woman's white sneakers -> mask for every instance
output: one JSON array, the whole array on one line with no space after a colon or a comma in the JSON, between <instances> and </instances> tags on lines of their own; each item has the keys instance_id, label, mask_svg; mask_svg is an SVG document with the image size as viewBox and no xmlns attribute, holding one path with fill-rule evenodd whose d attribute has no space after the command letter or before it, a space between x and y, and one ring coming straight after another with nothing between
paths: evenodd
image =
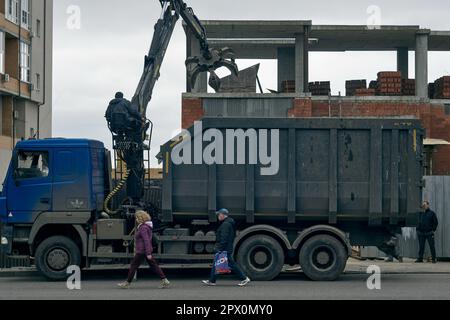
<instances>
[{"instance_id":1,"label":"woman's white sneakers","mask_svg":"<svg viewBox=\"0 0 450 320\"><path fill-rule=\"evenodd\" d=\"M165 289L170 288L171 284L167 279L163 279L159 287L161 289ZM119 283L117 286L122 289L129 289L131 285L129 282L122 282L123 283Z\"/></svg>"},{"instance_id":2,"label":"woman's white sneakers","mask_svg":"<svg viewBox=\"0 0 450 320\"><path fill-rule=\"evenodd\" d=\"M130 287L130 283L128 282L121 282L123 283L119 283L117 286L122 289L129 289Z\"/></svg>"},{"instance_id":3,"label":"woman's white sneakers","mask_svg":"<svg viewBox=\"0 0 450 320\"><path fill-rule=\"evenodd\" d=\"M163 279L160 286L158 287L161 289L165 289L169 288L171 284L167 279Z\"/></svg>"}]
</instances>

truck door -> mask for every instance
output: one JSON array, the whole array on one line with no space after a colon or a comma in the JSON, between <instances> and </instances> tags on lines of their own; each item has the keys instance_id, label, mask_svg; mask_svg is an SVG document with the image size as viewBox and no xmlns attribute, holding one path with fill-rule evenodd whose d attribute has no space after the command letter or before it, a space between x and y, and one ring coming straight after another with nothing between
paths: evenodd
<instances>
[{"instance_id":1,"label":"truck door","mask_svg":"<svg viewBox=\"0 0 450 320\"><path fill-rule=\"evenodd\" d=\"M50 151L26 150L18 150L14 153L13 160L13 168L11 176L8 177L7 190L7 195L8 223L33 223L38 215L43 212L51 211L52 197L52 187L51 156Z\"/></svg>"}]
</instances>

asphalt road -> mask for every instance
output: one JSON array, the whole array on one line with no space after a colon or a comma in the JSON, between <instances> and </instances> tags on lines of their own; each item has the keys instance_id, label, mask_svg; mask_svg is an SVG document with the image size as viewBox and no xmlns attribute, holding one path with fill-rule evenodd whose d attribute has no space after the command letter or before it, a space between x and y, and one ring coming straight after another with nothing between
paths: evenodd
<instances>
[{"instance_id":1,"label":"asphalt road","mask_svg":"<svg viewBox=\"0 0 450 320\"><path fill-rule=\"evenodd\" d=\"M124 299L153 300L231 300L235 301L244 300L260 300L311 299L315 300L324 299L332 300L337 299L389 299L431 299L435 300L450 299L450 274L385 274L381 276L381 290L369 290L366 284L369 274L345 274L337 282L312 282L308 280L300 273L284 274L274 281L268 282L253 282L248 287L242 288L236 286L237 280L226 278L219 282L217 287L203 287L200 281L208 276L206 271L190 271L175 275L169 275L174 287L164 290L158 289L159 280L149 274L143 274L130 290L116 289L116 284L123 279L124 272L117 271L109 274L101 274L95 273L83 274L81 285L81 290L68 290L65 282L48 282L36 277L28 277L0 278L0 300L6 299L79 300L89 300L93 299L108 300Z\"/></svg>"}]
</instances>

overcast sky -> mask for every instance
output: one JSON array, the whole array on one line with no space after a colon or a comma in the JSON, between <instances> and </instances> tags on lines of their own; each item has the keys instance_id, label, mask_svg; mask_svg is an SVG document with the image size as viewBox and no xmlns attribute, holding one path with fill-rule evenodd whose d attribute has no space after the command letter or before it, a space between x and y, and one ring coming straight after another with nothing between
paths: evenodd
<instances>
[{"instance_id":1,"label":"overcast sky","mask_svg":"<svg viewBox=\"0 0 450 320\"><path fill-rule=\"evenodd\" d=\"M133 94L142 71L144 56L147 52L153 35L153 27L161 13L159 2L155 0L54 0L54 37L53 132L56 137L84 137L102 140L109 148L111 137L105 122L104 115L108 103L116 91L123 91L129 99ZM387 1L383 0L317 1L289 0L280 1L264 0L186 0L200 19L223 19L312 20L313 24L366 24L369 17L367 10L371 5L379 6L381 15L381 24L394 25L417 25L435 30L450 30L450 0L417 1L413 0ZM152 146L155 151L179 130L181 121L181 93L185 91L185 38L180 22L173 36L147 115L156 124ZM345 92L345 79L375 79L379 70L396 70L396 54L392 52L360 53L312 53L310 59L310 81L331 80L333 93ZM450 74L450 53L432 53L429 57L429 80L433 81L444 74ZM276 61L261 61L260 77L264 88L276 88ZM75 5L80 9L79 29L73 15ZM414 77L414 54L410 52L410 77ZM255 61L239 61L240 68L251 65Z\"/></svg>"}]
</instances>

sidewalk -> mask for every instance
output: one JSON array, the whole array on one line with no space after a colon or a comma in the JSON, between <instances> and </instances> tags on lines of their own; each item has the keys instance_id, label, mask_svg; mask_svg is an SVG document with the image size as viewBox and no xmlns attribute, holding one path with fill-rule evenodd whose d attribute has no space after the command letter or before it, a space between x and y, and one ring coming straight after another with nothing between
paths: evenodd
<instances>
[{"instance_id":1,"label":"sidewalk","mask_svg":"<svg viewBox=\"0 0 450 320\"><path fill-rule=\"evenodd\" d=\"M390 263L386 262L383 260L358 260L351 257L348 261L345 273L350 274L366 274L369 266L374 265L381 267L381 272L387 274L450 274L450 262L438 262L437 264L427 263L414 263L414 260L405 258L403 263L394 262ZM12 269L0 269L0 278L11 277L32 277L39 276L35 268L14 268ZM298 272L302 270L297 265L296 267L286 266L284 270L286 272ZM98 270L92 270L91 272L100 271Z\"/></svg>"},{"instance_id":2,"label":"sidewalk","mask_svg":"<svg viewBox=\"0 0 450 320\"><path fill-rule=\"evenodd\" d=\"M370 265L376 265L380 267L382 273L403 274L450 274L450 262L439 262L435 264L429 263L428 262L422 263L414 263L415 259L410 259L404 258L404 262L400 263L396 261L390 263L383 260L365 260L363 261L351 258L350 258L347 264L345 272L348 273L366 273L367 269Z\"/></svg>"}]
</instances>

